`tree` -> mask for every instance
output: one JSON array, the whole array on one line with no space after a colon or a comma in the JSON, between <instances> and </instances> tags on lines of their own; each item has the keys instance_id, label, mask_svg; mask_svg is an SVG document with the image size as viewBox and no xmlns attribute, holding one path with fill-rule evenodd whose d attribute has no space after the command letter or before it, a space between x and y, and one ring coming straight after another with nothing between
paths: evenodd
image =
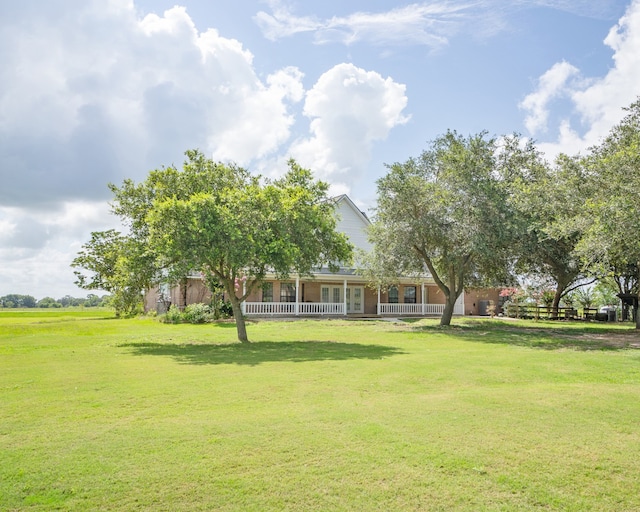
<instances>
[{"instance_id":1,"label":"tree","mask_svg":"<svg viewBox=\"0 0 640 512\"><path fill-rule=\"evenodd\" d=\"M111 304L114 308L117 316L134 314L139 311L143 292L150 287L157 273L153 254L146 249L143 241L132 236L125 235L112 229L105 231L91 233L91 240L83 245L82 249L72 263L72 267L88 270L89 274L78 271L74 271L77 278L76 283L79 287L90 290L106 290L112 294Z\"/></svg>"},{"instance_id":2,"label":"tree","mask_svg":"<svg viewBox=\"0 0 640 512\"><path fill-rule=\"evenodd\" d=\"M578 248L586 263L604 269L623 269L623 274L627 276L630 289L634 289L640 300L640 287L636 285L640 280L640 215L640 98L626 108L627 114L621 122L612 128L609 134L600 145L593 147L587 162L591 169L594 177L595 185L593 197L585 204L583 218L589 220ZM636 315L636 328L640 330L640 315ZM629 274L630 269L635 272L635 276Z\"/></svg>"},{"instance_id":3,"label":"tree","mask_svg":"<svg viewBox=\"0 0 640 512\"><path fill-rule=\"evenodd\" d=\"M32 296L28 295L14 294L10 294L0 298L0 306L7 308L35 308L37 303L36 299Z\"/></svg>"},{"instance_id":4,"label":"tree","mask_svg":"<svg viewBox=\"0 0 640 512\"><path fill-rule=\"evenodd\" d=\"M44 297L44 298L38 301L37 303L37 307L40 308L61 308L62 304L58 302L54 299L51 297Z\"/></svg>"},{"instance_id":5,"label":"tree","mask_svg":"<svg viewBox=\"0 0 640 512\"><path fill-rule=\"evenodd\" d=\"M121 187L111 186L115 196L114 211L126 220L132 236L155 255L156 266L175 278L185 276L189 272L200 272L209 281L217 281L222 285L232 305L239 340L246 343L248 339L241 304L263 280L268 272L275 272L279 278L286 278L291 272L308 276L314 268L327 264L336 271L338 262L350 260L352 249L345 236L335 231L334 205L327 196L328 184L313 180L311 172L290 161L288 173L281 180L263 181L240 167L213 162L197 150L189 150L182 171L172 167L152 171L144 182L137 185L128 179Z\"/></svg>"},{"instance_id":6,"label":"tree","mask_svg":"<svg viewBox=\"0 0 640 512\"><path fill-rule=\"evenodd\" d=\"M576 221L585 202L592 195L591 179L582 163L582 159L560 155L553 166L547 164L531 144L525 153L528 157L515 173L510 174L509 185L512 191L512 199L521 227L517 243L513 246L517 249L517 271L543 287L549 286L555 291L550 305L556 315L561 300L577 288L594 282L595 278L586 273L576 248L582 234L582 223Z\"/></svg>"},{"instance_id":7,"label":"tree","mask_svg":"<svg viewBox=\"0 0 640 512\"><path fill-rule=\"evenodd\" d=\"M440 324L449 326L456 301L466 286L492 285L509 281L510 247L514 240L513 218L509 209L508 192L501 172L509 170L506 164L513 164L515 154L500 154L517 148L517 144L501 150L495 139L487 139L485 132L466 138L454 132L450 131L433 141L418 159L411 158L404 163L390 164L388 174L378 181L378 205L374 222L370 230L370 239L375 248L367 263L371 265L373 277L379 281L392 280L400 274L418 274L427 269L446 298L445 308Z\"/></svg>"}]
</instances>

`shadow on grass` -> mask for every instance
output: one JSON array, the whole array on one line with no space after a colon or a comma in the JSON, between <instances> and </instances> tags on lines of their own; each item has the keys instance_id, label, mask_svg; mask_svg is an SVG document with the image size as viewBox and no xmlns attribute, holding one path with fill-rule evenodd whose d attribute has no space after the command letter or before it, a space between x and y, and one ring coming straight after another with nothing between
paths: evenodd
<instances>
[{"instance_id":1,"label":"shadow on grass","mask_svg":"<svg viewBox=\"0 0 640 512\"><path fill-rule=\"evenodd\" d=\"M518 346L537 349L550 350L568 349L582 351L612 351L634 349L640 349L640 333L632 328L609 327L604 324L592 324L578 323L556 324L552 322L546 322L542 325L523 325L516 322L489 320L485 321L469 321L464 324L442 327L438 325L420 326L414 327L415 331L445 334L454 336L465 341Z\"/></svg>"},{"instance_id":2,"label":"shadow on grass","mask_svg":"<svg viewBox=\"0 0 640 512\"><path fill-rule=\"evenodd\" d=\"M212 322L208 322L198 323L194 324L189 322L180 322L176 323L170 322L159 322L163 325L168 326L188 326L206 329L213 328L236 329L236 324L232 321L214 321ZM246 322L247 325L250 325L250 322Z\"/></svg>"},{"instance_id":3,"label":"shadow on grass","mask_svg":"<svg viewBox=\"0 0 640 512\"><path fill-rule=\"evenodd\" d=\"M380 359L404 353L396 347L324 341L295 341L293 342L259 342L248 344L180 344L134 343L119 345L130 349L134 355L143 355L166 356L173 358L182 364L206 365L229 364L248 365L253 366L268 362L300 362L334 360L365 359Z\"/></svg>"}]
</instances>

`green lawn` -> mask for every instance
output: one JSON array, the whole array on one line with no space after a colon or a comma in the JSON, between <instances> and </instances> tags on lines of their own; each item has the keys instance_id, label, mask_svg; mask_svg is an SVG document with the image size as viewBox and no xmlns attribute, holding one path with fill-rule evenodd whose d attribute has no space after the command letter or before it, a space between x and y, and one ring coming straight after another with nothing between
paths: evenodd
<instances>
[{"instance_id":1,"label":"green lawn","mask_svg":"<svg viewBox=\"0 0 640 512\"><path fill-rule=\"evenodd\" d=\"M249 322L248 331L253 342L248 348L235 342L235 325L164 325L152 319L115 320L105 311L0 311L0 510L179 510L266 511L296 510L331 511L493 510L640 511L640 337L630 326L594 324L454 319L455 327L441 330L434 319L413 322L317 320Z\"/></svg>"}]
</instances>

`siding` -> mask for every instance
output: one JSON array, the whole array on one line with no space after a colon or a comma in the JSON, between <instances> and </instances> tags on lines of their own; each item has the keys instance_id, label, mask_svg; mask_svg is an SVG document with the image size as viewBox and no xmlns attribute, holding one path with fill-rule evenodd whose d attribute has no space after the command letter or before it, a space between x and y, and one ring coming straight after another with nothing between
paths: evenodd
<instances>
[{"instance_id":1,"label":"siding","mask_svg":"<svg viewBox=\"0 0 640 512\"><path fill-rule=\"evenodd\" d=\"M355 247L368 252L372 250L372 245L368 242L366 230L369 223L363 215L351 201L347 196L342 196L338 203L337 212L339 218L337 222L336 230L347 235L350 241Z\"/></svg>"}]
</instances>

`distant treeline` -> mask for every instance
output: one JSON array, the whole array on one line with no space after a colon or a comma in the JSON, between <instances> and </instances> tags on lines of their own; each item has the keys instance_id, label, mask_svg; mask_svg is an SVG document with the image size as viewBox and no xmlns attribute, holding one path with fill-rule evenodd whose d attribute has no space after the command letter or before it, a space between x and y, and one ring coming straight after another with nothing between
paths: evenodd
<instances>
[{"instance_id":1,"label":"distant treeline","mask_svg":"<svg viewBox=\"0 0 640 512\"><path fill-rule=\"evenodd\" d=\"M106 295L100 296L93 294L88 294L86 298L77 298L67 295L61 298L57 299L50 297L45 297L40 300L36 300L32 295L9 294L4 296L0 297L0 308L58 308L79 306L88 307L105 307L110 305L111 295Z\"/></svg>"}]
</instances>

